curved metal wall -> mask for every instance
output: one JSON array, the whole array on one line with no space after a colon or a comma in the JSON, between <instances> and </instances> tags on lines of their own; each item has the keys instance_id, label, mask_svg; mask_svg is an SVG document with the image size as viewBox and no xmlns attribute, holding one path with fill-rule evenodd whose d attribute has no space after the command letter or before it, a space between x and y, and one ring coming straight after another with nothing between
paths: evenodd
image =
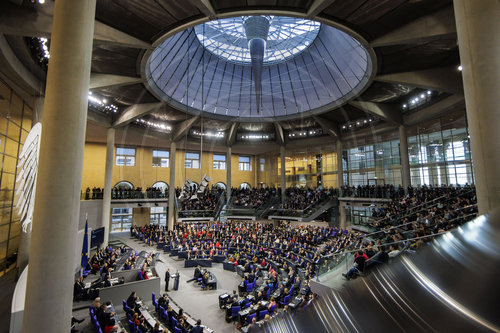
<instances>
[{"instance_id":1,"label":"curved metal wall","mask_svg":"<svg viewBox=\"0 0 500 333\"><path fill-rule=\"evenodd\" d=\"M346 282L343 290L339 292L331 290L320 297L307 308L272 321L261 330L268 332L500 332L500 284L497 279L500 274L500 211L488 216L481 216L457 229L438 238L414 255L403 255L390 264L373 269L366 277Z\"/></svg>"}]
</instances>

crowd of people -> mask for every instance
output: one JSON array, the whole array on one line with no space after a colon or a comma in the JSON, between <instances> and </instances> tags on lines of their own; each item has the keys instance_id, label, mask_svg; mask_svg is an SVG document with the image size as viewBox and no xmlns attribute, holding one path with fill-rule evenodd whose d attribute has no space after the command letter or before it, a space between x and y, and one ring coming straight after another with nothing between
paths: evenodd
<instances>
[{"instance_id":1,"label":"crowd of people","mask_svg":"<svg viewBox=\"0 0 500 333\"><path fill-rule=\"evenodd\" d=\"M246 208L257 209L272 197L277 196L278 191L273 187L269 188L262 188L258 189L254 188L241 188L239 189L235 188L231 189L232 203L234 207L239 208Z\"/></svg>"},{"instance_id":2,"label":"crowd of people","mask_svg":"<svg viewBox=\"0 0 500 333\"><path fill-rule=\"evenodd\" d=\"M286 188L286 199L285 203L280 206L281 209L290 210L303 210L309 207L311 207L320 202L333 195L332 189L319 187L315 189L307 188Z\"/></svg>"},{"instance_id":3,"label":"crowd of people","mask_svg":"<svg viewBox=\"0 0 500 333\"><path fill-rule=\"evenodd\" d=\"M215 209L223 192L223 189L213 187L211 190L206 189L203 193L197 193L197 189L192 189L190 192L186 193L185 197L180 203L182 212L183 211L201 210L210 211ZM181 193L181 189L176 189L177 198Z\"/></svg>"},{"instance_id":4,"label":"crowd of people","mask_svg":"<svg viewBox=\"0 0 500 333\"><path fill-rule=\"evenodd\" d=\"M141 187L133 188L133 189L121 187L114 187L111 191L112 199L142 199L147 198L151 199L156 198L168 198L168 190L166 189L155 187L148 187L144 192ZM93 187L91 190L88 186L85 191L84 200L96 200L103 199L104 190L99 187Z\"/></svg>"},{"instance_id":5,"label":"crowd of people","mask_svg":"<svg viewBox=\"0 0 500 333\"><path fill-rule=\"evenodd\" d=\"M435 237L445 232L449 231L474 218L478 214L475 187L471 185L452 187L438 186L424 186L417 188L408 188L406 195L394 200L385 207L371 210L374 221L374 226L376 231L366 236L362 243L349 249L355 251L354 260L355 264L344 276L349 279L363 273L365 269L373 265L382 264L404 252L413 253Z\"/></svg>"}]
</instances>

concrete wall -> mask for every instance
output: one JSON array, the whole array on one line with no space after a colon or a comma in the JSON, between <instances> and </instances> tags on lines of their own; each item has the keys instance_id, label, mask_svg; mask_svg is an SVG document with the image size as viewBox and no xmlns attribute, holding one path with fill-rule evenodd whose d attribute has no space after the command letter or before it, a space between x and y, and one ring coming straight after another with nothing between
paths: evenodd
<instances>
[{"instance_id":1,"label":"concrete wall","mask_svg":"<svg viewBox=\"0 0 500 333\"><path fill-rule=\"evenodd\" d=\"M137 208L133 208L133 221L134 225L143 226L148 225L150 221L150 208L148 207L139 207Z\"/></svg>"}]
</instances>

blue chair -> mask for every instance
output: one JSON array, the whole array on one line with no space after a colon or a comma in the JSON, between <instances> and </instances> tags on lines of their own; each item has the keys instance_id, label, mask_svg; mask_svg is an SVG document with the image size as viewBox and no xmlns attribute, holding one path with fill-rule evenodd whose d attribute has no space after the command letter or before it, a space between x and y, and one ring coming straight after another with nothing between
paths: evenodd
<instances>
[{"instance_id":1,"label":"blue chair","mask_svg":"<svg viewBox=\"0 0 500 333\"><path fill-rule=\"evenodd\" d=\"M257 319L262 320L263 320L265 316L266 315L268 314L268 310L263 310L259 312L259 318Z\"/></svg>"},{"instance_id":2,"label":"blue chair","mask_svg":"<svg viewBox=\"0 0 500 333\"><path fill-rule=\"evenodd\" d=\"M173 329L174 328L177 326L178 322L176 318L172 317L171 320Z\"/></svg>"},{"instance_id":3,"label":"blue chair","mask_svg":"<svg viewBox=\"0 0 500 333\"><path fill-rule=\"evenodd\" d=\"M138 271L139 280L144 280L144 278L140 271Z\"/></svg>"},{"instance_id":4,"label":"blue chair","mask_svg":"<svg viewBox=\"0 0 500 333\"><path fill-rule=\"evenodd\" d=\"M251 302L246 302L246 303L242 305L242 309L246 309L250 307L251 306Z\"/></svg>"},{"instance_id":5,"label":"blue chair","mask_svg":"<svg viewBox=\"0 0 500 333\"><path fill-rule=\"evenodd\" d=\"M126 308L128 308L127 304L125 300L122 300L122 303L123 309L126 313Z\"/></svg>"},{"instance_id":6,"label":"blue chair","mask_svg":"<svg viewBox=\"0 0 500 333\"><path fill-rule=\"evenodd\" d=\"M276 313L277 305L273 305L269 310L269 314L272 315L275 313Z\"/></svg>"},{"instance_id":7,"label":"blue chair","mask_svg":"<svg viewBox=\"0 0 500 333\"><path fill-rule=\"evenodd\" d=\"M168 325L169 322L169 316L166 310L163 310L163 312L161 312L161 316Z\"/></svg>"},{"instance_id":8,"label":"blue chair","mask_svg":"<svg viewBox=\"0 0 500 333\"><path fill-rule=\"evenodd\" d=\"M180 328L176 327L174 327L174 333L182 333L182 330Z\"/></svg>"},{"instance_id":9,"label":"blue chair","mask_svg":"<svg viewBox=\"0 0 500 333\"><path fill-rule=\"evenodd\" d=\"M291 296L289 295L287 295L282 302L280 301L279 303L283 306L288 305L290 301Z\"/></svg>"},{"instance_id":10,"label":"blue chair","mask_svg":"<svg viewBox=\"0 0 500 333\"><path fill-rule=\"evenodd\" d=\"M256 318L257 314L255 313L254 313L248 316L248 324L252 323L253 318Z\"/></svg>"},{"instance_id":11,"label":"blue chair","mask_svg":"<svg viewBox=\"0 0 500 333\"><path fill-rule=\"evenodd\" d=\"M239 306L233 306L231 309L231 319L233 319L238 318L238 314L241 309L241 307Z\"/></svg>"},{"instance_id":12,"label":"blue chair","mask_svg":"<svg viewBox=\"0 0 500 333\"><path fill-rule=\"evenodd\" d=\"M269 300L270 298L271 292L271 288L268 288L267 294L266 295L266 299Z\"/></svg>"},{"instance_id":13,"label":"blue chair","mask_svg":"<svg viewBox=\"0 0 500 333\"><path fill-rule=\"evenodd\" d=\"M131 332L135 332L136 328L136 327L135 323L130 320L128 320L129 329Z\"/></svg>"},{"instance_id":14,"label":"blue chair","mask_svg":"<svg viewBox=\"0 0 500 333\"><path fill-rule=\"evenodd\" d=\"M153 291L152 293L152 298L153 304L156 300L155 294Z\"/></svg>"},{"instance_id":15,"label":"blue chair","mask_svg":"<svg viewBox=\"0 0 500 333\"><path fill-rule=\"evenodd\" d=\"M249 282L246 286L246 289L247 293L251 292L253 290L254 284L250 283Z\"/></svg>"}]
</instances>

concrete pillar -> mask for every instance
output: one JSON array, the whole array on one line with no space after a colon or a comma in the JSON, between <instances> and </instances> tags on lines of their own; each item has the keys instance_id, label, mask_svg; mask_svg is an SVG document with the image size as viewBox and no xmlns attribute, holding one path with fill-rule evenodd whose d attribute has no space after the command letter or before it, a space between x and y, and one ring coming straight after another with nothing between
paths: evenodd
<instances>
[{"instance_id":1,"label":"concrete pillar","mask_svg":"<svg viewBox=\"0 0 500 333\"><path fill-rule=\"evenodd\" d=\"M227 199L226 197L226 202L229 203L231 196L231 185L232 187L231 180L232 175L231 172L231 161L232 149L229 145L227 148L226 155L226 193Z\"/></svg>"},{"instance_id":2,"label":"concrete pillar","mask_svg":"<svg viewBox=\"0 0 500 333\"><path fill-rule=\"evenodd\" d=\"M168 230L173 230L175 222L176 217L175 198L176 194L175 193L175 175L176 153L176 143L171 141L170 154L170 172L168 204L168 217L167 222Z\"/></svg>"},{"instance_id":3,"label":"concrete pillar","mask_svg":"<svg viewBox=\"0 0 500 333\"><path fill-rule=\"evenodd\" d=\"M37 97L34 102L34 106L32 116L32 126L36 124L37 123L42 121L43 113L43 108L45 100L46 99L42 96L38 97Z\"/></svg>"},{"instance_id":4,"label":"concrete pillar","mask_svg":"<svg viewBox=\"0 0 500 333\"><path fill-rule=\"evenodd\" d=\"M21 231L20 237L20 241L18 249L17 266L17 272L19 276L28 264L31 236L31 229L27 228L29 229L25 232ZM43 107L45 99L43 96L35 98L34 105L32 116L32 127L37 123L42 121L43 111Z\"/></svg>"},{"instance_id":5,"label":"concrete pillar","mask_svg":"<svg viewBox=\"0 0 500 333\"><path fill-rule=\"evenodd\" d=\"M76 254L81 251L82 244L76 244L79 218L81 183L91 60L96 0L81 1L57 0L54 5L51 41L51 57L49 61L43 119L43 133L41 143L31 242L29 271L28 273L22 331L26 333L45 332L69 332L72 313L72 296L75 273L80 263L74 261Z\"/></svg>"},{"instance_id":6,"label":"concrete pillar","mask_svg":"<svg viewBox=\"0 0 500 333\"><path fill-rule=\"evenodd\" d=\"M346 229L347 227L346 215L345 206L339 203L338 209L339 211L339 227L342 229Z\"/></svg>"},{"instance_id":7,"label":"concrete pillar","mask_svg":"<svg viewBox=\"0 0 500 333\"><path fill-rule=\"evenodd\" d=\"M111 210L111 201L112 179L112 175L114 160L115 131L114 127L107 130L107 138L106 159L104 181L104 188L102 204L103 206L102 210L102 214L101 227L105 227L104 236L104 241L102 245L104 247L108 245L109 238L109 234L111 230L110 218Z\"/></svg>"},{"instance_id":8,"label":"concrete pillar","mask_svg":"<svg viewBox=\"0 0 500 333\"><path fill-rule=\"evenodd\" d=\"M343 145L341 140L337 140L336 143L337 164L338 171L337 178L337 186L339 189L344 185L343 182L343 168L342 157Z\"/></svg>"},{"instance_id":9,"label":"concrete pillar","mask_svg":"<svg viewBox=\"0 0 500 333\"><path fill-rule=\"evenodd\" d=\"M285 203L286 199L286 177L285 158L285 146L281 146L280 148L281 170L281 200L283 204Z\"/></svg>"},{"instance_id":10,"label":"concrete pillar","mask_svg":"<svg viewBox=\"0 0 500 333\"><path fill-rule=\"evenodd\" d=\"M498 107L498 91L500 91L500 32L500 2L496 0L454 0L454 7L463 80L468 124L469 128L479 212L481 214L491 211L500 205L500 174L497 169L500 164L500 111Z\"/></svg>"},{"instance_id":11,"label":"concrete pillar","mask_svg":"<svg viewBox=\"0 0 500 333\"><path fill-rule=\"evenodd\" d=\"M406 193L408 186L411 186L410 166L409 161L408 144L406 128L404 125L399 126L400 148L401 172L402 185Z\"/></svg>"}]
</instances>

